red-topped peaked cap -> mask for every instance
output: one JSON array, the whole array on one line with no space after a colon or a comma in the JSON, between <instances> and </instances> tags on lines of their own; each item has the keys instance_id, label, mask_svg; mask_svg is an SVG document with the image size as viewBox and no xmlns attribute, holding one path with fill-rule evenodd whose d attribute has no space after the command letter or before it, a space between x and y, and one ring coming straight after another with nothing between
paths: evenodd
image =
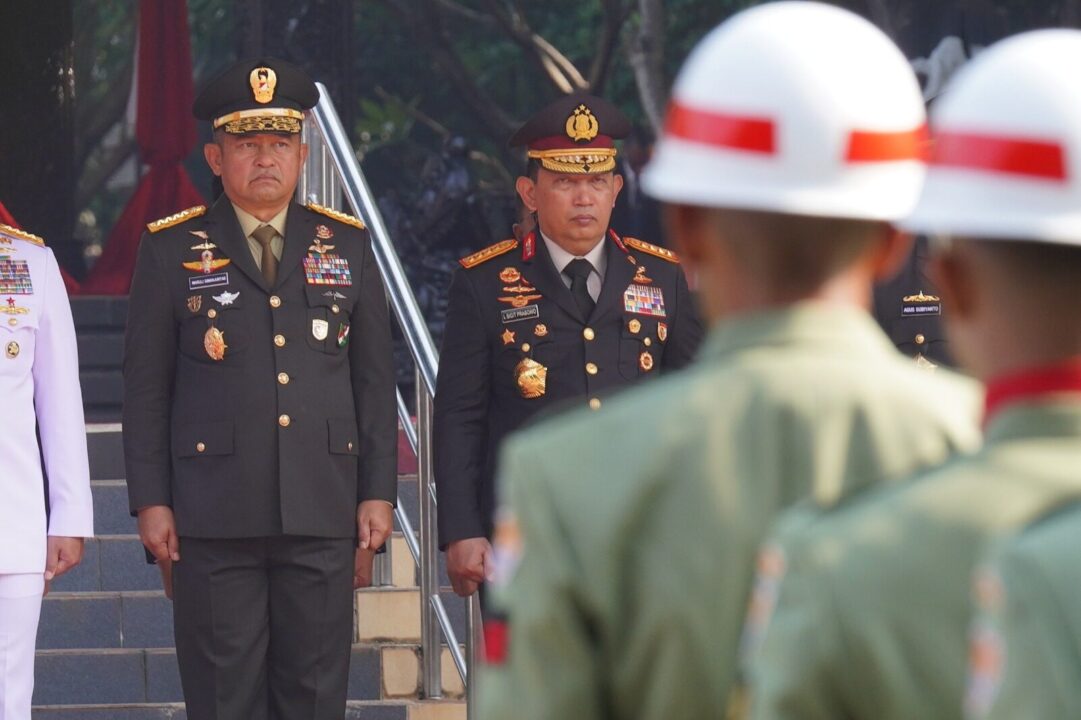
<instances>
[{"instance_id":1,"label":"red-topped peaked cap","mask_svg":"<svg viewBox=\"0 0 1081 720\"><path fill-rule=\"evenodd\" d=\"M214 130L221 129L230 134L263 133L295 134L300 132L305 110L314 106L320 97L313 81L304 71L288 62L272 58L258 58L240 61L226 69L208 82L194 101L193 113L197 119L211 122Z\"/></svg>"},{"instance_id":2,"label":"red-topped peaked cap","mask_svg":"<svg viewBox=\"0 0 1081 720\"><path fill-rule=\"evenodd\" d=\"M576 174L598 174L612 171L615 167L616 150L614 140L626 137L630 132L630 122L618 108L604 99L583 93L575 93L560 98L544 107L527 120L509 140L509 147L527 147L528 157L539 160L544 168L553 172Z\"/></svg>"},{"instance_id":3,"label":"red-topped peaked cap","mask_svg":"<svg viewBox=\"0 0 1081 720\"><path fill-rule=\"evenodd\" d=\"M904 55L878 28L854 13L819 2L770 2L738 13L715 29L700 42L679 72L663 131L642 180L645 191L663 201L710 207L738 208L823 217L895 221L908 214L916 202L925 171L926 125L924 105L917 79Z\"/></svg>"}]
</instances>

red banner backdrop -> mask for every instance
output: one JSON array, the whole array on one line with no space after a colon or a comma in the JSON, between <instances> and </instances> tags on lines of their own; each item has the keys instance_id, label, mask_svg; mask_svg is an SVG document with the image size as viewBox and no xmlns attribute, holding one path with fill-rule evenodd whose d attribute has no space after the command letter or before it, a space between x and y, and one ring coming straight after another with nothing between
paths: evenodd
<instances>
[{"instance_id":1,"label":"red banner backdrop","mask_svg":"<svg viewBox=\"0 0 1081 720\"><path fill-rule=\"evenodd\" d=\"M148 170L110 234L102 254L79 290L81 294L120 295L128 293L139 241L147 223L185 208L206 202L195 188L182 164L194 145L196 137L194 119L191 112L193 89L191 56L186 1L141 0L140 7L137 69L137 96L136 136L142 162L148 166Z\"/></svg>"}]
</instances>

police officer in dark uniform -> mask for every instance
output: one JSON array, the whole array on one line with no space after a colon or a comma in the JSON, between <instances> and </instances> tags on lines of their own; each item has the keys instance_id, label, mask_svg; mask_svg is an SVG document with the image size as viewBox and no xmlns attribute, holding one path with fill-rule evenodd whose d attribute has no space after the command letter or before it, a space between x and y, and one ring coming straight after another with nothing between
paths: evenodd
<instances>
[{"instance_id":1,"label":"police officer in dark uniform","mask_svg":"<svg viewBox=\"0 0 1081 720\"><path fill-rule=\"evenodd\" d=\"M389 536L396 489L396 415L390 331L386 299L367 233L359 220L325 208L291 201L307 151L299 136L304 111L319 99L314 82L300 70L279 60L263 59L238 63L210 82L195 101L195 116L212 123L215 137L204 149L210 168L221 178L225 194L208 210L198 206L151 224L142 240L131 292L124 369L124 435L130 507L138 516L141 539L172 585L177 653L189 719L248 720L260 718L343 718L351 643L354 577L366 575L370 553Z\"/></svg>"},{"instance_id":2,"label":"police officer in dark uniform","mask_svg":"<svg viewBox=\"0 0 1081 720\"><path fill-rule=\"evenodd\" d=\"M493 523L495 461L502 438L540 410L573 401L599 409L606 393L689 363L699 342L702 330L682 270L674 253L638 239L621 237L608 223L623 180L615 171L615 140L628 134L629 122L616 107L599 98L578 93L555 101L534 115L511 137L510 146L527 146L529 161L526 175L517 179L516 190L538 225L520 240L510 238L462 259L451 288L435 401L434 425L435 475L439 493L438 516L440 546L446 550L448 573L456 593L470 595L486 577Z\"/></svg>"}]
</instances>

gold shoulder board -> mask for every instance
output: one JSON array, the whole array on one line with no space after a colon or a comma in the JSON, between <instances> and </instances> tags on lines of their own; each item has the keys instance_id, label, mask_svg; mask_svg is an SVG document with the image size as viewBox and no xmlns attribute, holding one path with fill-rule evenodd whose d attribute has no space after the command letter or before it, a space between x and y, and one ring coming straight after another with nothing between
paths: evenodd
<instances>
[{"instance_id":1,"label":"gold shoulder board","mask_svg":"<svg viewBox=\"0 0 1081 720\"><path fill-rule=\"evenodd\" d=\"M353 216L334 209L330 208L311 202L309 202L306 207L311 210L346 224L362 229L366 228L365 224L359 219Z\"/></svg>"},{"instance_id":2,"label":"gold shoulder board","mask_svg":"<svg viewBox=\"0 0 1081 720\"><path fill-rule=\"evenodd\" d=\"M10 226L0 222L0 236L14 240L20 240L44 247L45 243L41 237Z\"/></svg>"},{"instance_id":3,"label":"gold shoulder board","mask_svg":"<svg viewBox=\"0 0 1081 720\"><path fill-rule=\"evenodd\" d=\"M673 263L679 263L679 259L677 255L669 250L643 241L636 238L628 237L624 237L623 242L627 245L637 250L663 259Z\"/></svg>"},{"instance_id":4,"label":"gold shoulder board","mask_svg":"<svg viewBox=\"0 0 1081 720\"><path fill-rule=\"evenodd\" d=\"M469 269L510 251L518 246L518 241L513 239L509 239L497 243L475 253L460 259L459 262L464 268Z\"/></svg>"},{"instance_id":5,"label":"gold shoulder board","mask_svg":"<svg viewBox=\"0 0 1081 720\"><path fill-rule=\"evenodd\" d=\"M202 205L198 205L152 222L147 225L147 229L152 233L168 228L193 218L203 215L206 211L206 207Z\"/></svg>"}]
</instances>

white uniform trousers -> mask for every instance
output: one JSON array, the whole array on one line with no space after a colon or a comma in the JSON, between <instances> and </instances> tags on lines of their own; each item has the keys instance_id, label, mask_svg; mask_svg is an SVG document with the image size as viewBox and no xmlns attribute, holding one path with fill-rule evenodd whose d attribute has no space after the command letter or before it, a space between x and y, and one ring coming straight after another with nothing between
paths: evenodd
<instances>
[{"instance_id":1,"label":"white uniform trousers","mask_svg":"<svg viewBox=\"0 0 1081 720\"><path fill-rule=\"evenodd\" d=\"M34 668L36 637L44 588L44 578L42 573L27 574L0 574L0 720L29 720L34 683Z\"/></svg>"}]
</instances>

